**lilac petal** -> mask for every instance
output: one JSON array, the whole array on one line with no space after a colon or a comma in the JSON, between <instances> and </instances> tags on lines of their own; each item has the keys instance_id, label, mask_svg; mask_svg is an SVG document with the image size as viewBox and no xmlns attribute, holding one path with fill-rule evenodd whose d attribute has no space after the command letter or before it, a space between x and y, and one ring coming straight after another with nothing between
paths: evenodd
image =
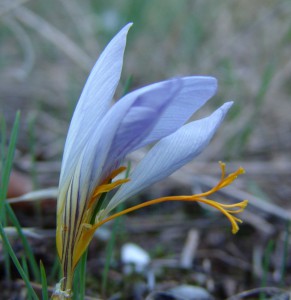
<instances>
[{"instance_id":1,"label":"lilac petal","mask_svg":"<svg viewBox=\"0 0 291 300\"><path fill-rule=\"evenodd\" d=\"M157 95L152 97L152 101L148 103L148 117L144 114L142 118L138 112L132 112L132 118L127 118L120 126L120 128L116 134L115 139L110 151L111 155L108 164L112 163L112 161L117 162L123 160L126 155L127 154L145 145L170 134L184 124L185 121L213 95L216 89L216 79L209 77L194 76L174 79L172 82L179 80L181 86L177 92L175 93L170 92L171 85L169 85L169 94L170 96L166 104L159 113L159 119L156 119L154 115L150 116L152 110L156 110L161 100L158 98L167 97L167 95ZM148 88L147 87L134 91L133 94L138 93L142 93ZM165 82L156 83L156 85L170 83L172 81L163 81ZM145 126L144 122L151 122L152 126ZM149 87L154 87L154 84Z\"/></svg>"},{"instance_id":2,"label":"lilac petal","mask_svg":"<svg viewBox=\"0 0 291 300\"><path fill-rule=\"evenodd\" d=\"M130 176L131 181L123 185L117 192L111 200L109 204L106 208L105 213L107 214L120 203L140 192L140 191L161 180L167 177L197 156L206 147L220 125L233 102L227 102L213 113L213 114L206 118L186 124L174 133L163 139L152 148L134 170Z\"/></svg>"},{"instance_id":3,"label":"lilac petal","mask_svg":"<svg viewBox=\"0 0 291 300\"><path fill-rule=\"evenodd\" d=\"M109 152L110 156L107 161L108 165L121 160L136 147L136 145L141 143L159 121L160 117L183 88L183 79L179 78L174 79L154 84L133 92L120 101L126 101L126 97L137 97L137 99L120 124L115 136Z\"/></svg>"},{"instance_id":4,"label":"lilac petal","mask_svg":"<svg viewBox=\"0 0 291 300\"><path fill-rule=\"evenodd\" d=\"M100 181L115 167L116 157L125 151L126 152L137 142L145 137L156 122L164 109L169 102L181 87L181 79L175 79L168 81L154 84L138 90L127 95L119 101L111 108L91 134L82 152L82 173L80 177L80 186L85 186L86 193L89 195Z\"/></svg>"},{"instance_id":5,"label":"lilac petal","mask_svg":"<svg viewBox=\"0 0 291 300\"><path fill-rule=\"evenodd\" d=\"M172 133L182 126L186 121L214 95L217 89L217 81L214 77L200 76L192 76L190 77L183 77L182 89L180 91L176 96L174 101L167 107L161 116L159 120L149 135L131 150L134 150L158 140Z\"/></svg>"},{"instance_id":6,"label":"lilac petal","mask_svg":"<svg viewBox=\"0 0 291 300\"><path fill-rule=\"evenodd\" d=\"M122 68L124 51L126 44L126 38L128 31L132 24L128 24L112 39L100 56L92 70L89 76L75 110L70 126L66 142L62 166L61 180L65 172L68 173L69 167L79 154L93 131L108 110L113 96L120 78Z\"/></svg>"}]
</instances>

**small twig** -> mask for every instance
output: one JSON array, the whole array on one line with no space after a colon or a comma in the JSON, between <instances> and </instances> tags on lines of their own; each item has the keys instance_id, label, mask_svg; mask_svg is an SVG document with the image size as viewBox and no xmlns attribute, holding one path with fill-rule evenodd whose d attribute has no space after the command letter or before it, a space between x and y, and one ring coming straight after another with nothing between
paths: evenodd
<instances>
[{"instance_id":1,"label":"small twig","mask_svg":"<svg viewBox=\"0 0 291 300\"><path fill-rule=\"evenodd\" d=\"M57 198L58 192L58 188L52 187L54 188L50 188L41 190L34 191L23 195L22 196L8 199L6 200L10 203L16 203L30 201L36 201L45 200L51 198Z\"/></svg>"},{"instance_id":2,"label":"small twig","mask_svg":"<svg viewBox=\"0 0 291 300\"><path fill-rule=\"evenodd\" d=\"M0 17L1 17L6 14L12 11L16 8L29 1L30 0L17 0L13 1L6 1L3 8L3 6L1 6L0 13ZM4 4L2 3L1 3L2 5Z\"/></svg>"},{"instance_id":3,"label":"small twig","mask_svg":"<svg viewBox=\"0 0 291 300\"><path fill-rule=\"evenodd\" d=\"M259 297L262 293L266 296L271 297L276 296L276 299L284 299L286 298L281 296L285 295L287 300L288 299L290 299L290 291L285 290L274 287L265 287L263 288L258 288L246 291L243 292L233 296L230 297L226 300L236 300L252 297L252 299L259 299Z\"/></svg>"},{"instance_id":4,"label":"small twig","mask_svg":"<svg viewBox=\"0 0 291 300\"><path fill-rule=\"evenodd\" d=\"M227 162L227 168L231 170L236 168L240 166L244 167L248 175L257 176L270 176L271 173L272 176L277 175L291 175L291 162L286 159L282 160L264 161L237 161ZM182 181L177 179L181 174L183 177L183 181L187 176L189 179L189 172L193 177L193 175L202 173L203 174L220 175L220 169L217 162L210 162L194 160L183 167L177 172L170 177L180 182ZM136 151L128 156L136 163L141 160L146 153L146 149ZM188 179L185 184L192 184Z\"/></svg>"},{"instance_id":5,"label":"small twig","mask_svg":"<svg viewBox=\"0 0 291 300\"><path fill-rule=\"evenodd\" d=\"M242 218L245 223L249 223L250 224L255 228L261 232L268 236L270 236L275 232L276 228L272 224L268 222L262 217L257 214L250 211L246 209L242 214Z\"/></svg>"},{"instance_id":6,"label":"small twig","mask_svg":"<svg viewBox=\"0 0 291 300\"><path fill-rule=\"evenodd\" d=\"M17 78L22 79L26 77L31 70L34 64L35 59L34 50L32 46L31 40L26 32L13 17L9 16L3 16L3 21L7 27L9 27L14 34L20 45L22 49L24 54L24 58L22 66L13 72Z\"/></svg>"},{"instance_id":7,"label":"small twig","mask_svg":"<svg viewBox=\"0 0 291 300\"><path fill-rule=\"evenodd\" d=\"M216 249L214 250L200 249L197 253L197 258L201 259L207 257L208 259L212 259L215 258L221 261L230 266L239 268L243 270L250 271L251 269L251 265L250 263L239 258L228 254L225 252L221 250Z\"/></svg>"},{"instance_id":8,"label":"small twig","mask_svg":"<svg viewBox=\"0 0 291 300\"><path fill-rule=\"evenodd\" d=\"M190 269L192 268L192 264L198 247L199 245L199 231L194 229L191 229L188 233L186 241L181 254L181 257L180 261L181 267L185 268Z\"/></svg>"},{"instance_id":9,"label":"small twig","mask_svg":"<svg viewBox=\"0 0 291 300\"><path fill-rule=\"evenodd\" d=\"M19 7L14 10L14 14L18 20L27 26L37 31L39 34L52 43L58 48L60 49L86 72L91 70L93 64L93 60L75 43L70 39L63 33L53 26L48 22L30 10L24 7Z\"/></svg>"},{"instance_id":10,"label":"small twig","mask_svg":"<svg viewBox=\"0 0 291 300\"><path fill-rule=\"evenodd\" d=\"M98 50L99 48L94 34L95 24L92 22L95 21L97 17L96 15L92 15L89 13L90 11L89 3L87 4L83 2L81 4L79 1L73 0L69 1L65 0L59 0L65 9L67 14L71 19L74 25L74 31L77 31L79 38L81 38L83 42L84 46L94 43L92 48ZM86 13L83 9L87 9Z\"/></svg>"}]
</instances>

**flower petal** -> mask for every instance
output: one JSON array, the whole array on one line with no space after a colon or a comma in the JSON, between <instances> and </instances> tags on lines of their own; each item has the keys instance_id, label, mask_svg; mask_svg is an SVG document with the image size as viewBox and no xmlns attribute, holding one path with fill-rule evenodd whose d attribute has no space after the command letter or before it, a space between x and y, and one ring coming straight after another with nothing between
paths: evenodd
<instances>
[{"instance_id":1,"label":"flower petal","mask_svg":"<svg viewBox=\"0 0 291 300\"><path fill-rule=\"evenodd\" d=\"M72 162L76 161L76 158L86 143L91 134L110 107L110 103L114 94L120 78L122 68L124 51L125 50L127 33L132 24L128 24L112 39L100 56L92 70L85 85L75 110L70 126L66 141L63 159L61 175L61 180L72 168Z\"/></svg>"},{"instance_id":2,"label":"flower petal","mask_svg":"<svg viewBox=\"0 0 291 300\"><path fill-rule=\"evenodd\" d=\"M175 171L190 161L199 154L206 147L221 123L232 104L232 102L228 102L223 105L210 116L206 118L186 124L174 133L163 139L152 148L134 170L130 176L130 181L122 186L113 197L105 210L104 215L107 214L120 203L138 193L142 190L159 181L167 177Z\"/></svg>"},{"instance_id":3,"label":"flower petal","mask_svg":"<svg viewBox=\"0 0 291 300\"><path fill-rule=\"evenodd\" d=\"M79 154L76 160L76 165L71 175L65 178L60 188L60 196L58 200L58 224L64 223L67 228L75 228L67 233L65 242L61 238L62 229L58 226L58 251L61 256L64 248L68 248L79 237L84 216L93 192L98 184L107 176L116 155L128 149L133 144L143 138L158 120L160 115L169 102L181 87L181 79L174 79L168 81L151 85L129 94L111 108L101 121L90 137L82 150ZM89 230L82 237L82 242L78 242L75 250L77 254L73 261L78 260L79 256L86 247L92 237L94 230ZM110 152L116 148L117 152Z\"/></svg>"},{"instance_id":4,"label":"flower petal","mask_svg":"<svg viewBox=\"0 0 291 300\"><path fill-rule=\"evenodd\" d=\"M216 89L217 85L216 79L211 77L194 76L192 77L185 77L161 82L133 91L130 95L140 94L159 85L168 84L169 91L165 90L161 91L161 95L156 94L150 100L150 94L147 98L148 103L141 104L143 117L139 112L140 108L137 103L135 110L131 109L131 116L127 115L127 118L123 120L117 133L110 151L111 154L107 164L120 161L129 153L145 145L170 134L176 130L197 110L213 95ZM156 111L160 104L159 118L157 119L153 112ZM172 91L178 83L181 87L174 93ZM168 96L168 100L163 106L162 101ZM148 116L144 111L146 106L148 109ZM129 97L126 94L125 98ZM118 101L124 101L122 99Z\"/></svg>"},{"instance_id":5,"label":"flower petal","mask_svg":"<svg viewBox=\"0 0 291 300\"><path fill-rule=\"evenodd\" d=\"M192 76L188 77L183 77L182 87L180 91L176 96L174 100L164 111L156 125L154 127L149 135L131 150L135 150L146 145L156 141L174 132L179 128L200 108L214 95L217 89L217 81L214 77L200 76Z\"/></svg>"},{"instance_id":6,"label":"flower petal","mask_svg":"<svg viewBox=\"0 0 291 300\"><path fill-rule=\"evenodd\" d=\"M176 78L171 80L160 82L135 91L125 96L125 99L121 99L120 101L126 101L127 98L136 97L136 100L121 122L115 136L109 152L111 157L107 159L108 166L120 161L138 145L146 138L153 128L159 121L160 117L180 92L183 87L183 78Z\"/></svg>"},{"instance_id":7,"label":"flower petal","mask_svg":"<svg viewBox=\"0 0 291 300\"><path fill-rule=\"evenodd\" d=\"M112 169L117 167L115 163L119 163L116 158L128 151L136 143L143 139L154 125L169 102L179 90L181 86L181 79L174 79L168 81L154 84L138 90L132 93L128 94L111 108L91 134L86 144L82 150L82 173L80 177L80 185L83 191L87 185L88 187L87 192L89 196L99 182L105 178Z\"/></svg>"}]
</instances>

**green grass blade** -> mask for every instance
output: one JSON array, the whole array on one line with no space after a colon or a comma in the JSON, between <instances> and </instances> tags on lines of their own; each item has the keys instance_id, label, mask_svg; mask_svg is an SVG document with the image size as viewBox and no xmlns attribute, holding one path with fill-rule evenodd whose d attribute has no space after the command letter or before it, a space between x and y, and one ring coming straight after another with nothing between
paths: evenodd
<instances>
[{"instance_id":1,"label":"green grass blade","mask_svg":"<svg viewBox=\"0 0 291 300\"><path fill-rule=\"evenodd\" d=\"M273 62L270 62L266 67L263 73L262 80L256 96L254 99L254 104L252 112L251 112L247 123L246 123L244 128L233 137L228 140L226 148L229 155L235 154L236 158L241 156L252 135L257 123L259 113L263 105L266 98L266 95L268 91L275 73L275 67Z\"/></svg>"},{"instance_id":2,"label":"green grass blade","mask_svg":"<svg viewBox=\"0 0 291 300\"><path fill-rule=\"evenodd\" d=\"M42 300L48 300L48 292L47 279L45 269L43 265L42 261L40 261L40 270L41 276L42 292Z\"/></svg>"},{"instance_id":3,"label":"green grass blade","mask_svg":"<svg viewBox=\"0 0 291 300\"><path fill-rule=\"evenodd\" d=\"M25 257L26 256L23 256L21 257L22 267L28 279L30 280L29 276L29 272L27 263Z\"/></svg>"},{"instance_id":4,"label":"green grass blade","mask_svg":"<svg viewBox=\"0 0 291 300\"><path fill-rule=\"evenodd\" d=\"M6 158L3 162L2 171L1 185L0 196L0 214L3 214L3 202L6 197L8 189L9 180L14 156L16 143L18 132L20 116L20 112L17 112L16 116L12 130ZM2 141L3 144L6 141Z\"/></svg>"},{"instance_id":5,"label":"green grass blade","mask_svg":"<svg viewBox=\"0 0 291 300\"><path fill-rule=\"evenodd\" d=\"M9 203L6 202L5 205L6 210L9 217L12 223L16 229L18 233L20 238L26 255L32 271L32 273L34 277L37 282L41 282L41 278L40 273L38 266L38 265L33 254L33 251L25 235L23 234L21 226L11 207Z\"/></svg>"},{"instance_id":6,"label":"green grass blade","mask_svg":"<svg viewBox=\"0 0 291 300\"><path fill-rule=\"evenodd\" d=\"M106 298L106 292L107 288L108 278L109 269L111 261L113 254L114 247L117 233L120 227L120 218L118 218L114 220L114 222L110 240L106 248L106 257L104 269L102 275L102 284L101 289L103 298ZM118 211L121 211L123 207L123 204L121 204L118 208L117 212Z\"/></svg>"},{"instance_id":7,"label":"green grass blade","mask_svg":"<svg viewBox=\"0 0 291 300\"><path fill-rule=\"evenodd\" d=\"M18 132L20 116L20 112L17 112L11 133L10 142L8 146L7 153L6 152L6 124L3 117L1 127L2 138L1 145L1 174L0 195L0 222L5 226L7 222L6 218L5 205L5 201L8 189L9 182L15 150ZM6 278L8 281L11 277L10 270L11 270L10 265L10 261L8 253L4 253L4 259L6 275Z\"/></svg>"},{"instance_id":8,"label":"green grass blade","mask_svg":"<svg viewBox=\"0 0 291 300\"><path fill-rule=\"evenodd\" d=\"M2 224L0 222L0 234L2 238L3 245L10 256L12 260L20 275L25 283L27 288L31 294L34 300L38 300L39 299L37 295L33 289L30 283L29 279L27 275L21 266L21 265L15 254L9 241L4 231Z\"/></svg>"},{"instance_id":9,"label":"green grass blade","mask_svg":"<svg viewBox=\"0 0 291 300\"><path fill-rule=\"evenodd\" d=\"M59 258L56 255L54 262L52 266L51 271L48 277L49 281L53 281L56 278L61 278L61 271Z\"/></svg>"},{"instance_id":10,"label":"green grass blade","mask_svg":"<svg viewBox=\"0 0 291 300\"><path fill-rule=\"evenodd\" d=\"M27 257L33 273L34 278L40 283L40 276L38 266L33 255L33 252L25 236L22 232L21 227L12 209L9 204L5 201L8 189L9 180L15 151L16 143L18 132L20 117L20 113L18 112L15 119L11 134L10 142L8 146L7 153L5 153L5 141L6 131L6 127L5 122L3 119L1 128L2 134L2 143L1 147L2 157L2 173L1 180L0 203L0 208L2 213L1 220L4 227L6 223L6 212L16 229L20 237ZM8 262L6 262L6 271L10 271L10 267Z\"/></svg>"},{"instance_id":11,"label":"green grass blade","mask_svg":"<svg viewBox=\"0 0 291 300\"><path fill-rule=\"evenodd\" d=\"M284 239L284 245L282 259L280 274L280 284L283 288L284 287L286 274L287 265L288 257L289 244L290 232L290 221L288 221L286 225L286 227Z\"/></svg>"},{"instance_id":12,"label":"green grass blade","mask_svg":"<svg viewBox=\"0 0 291 300\"><path fill-rule=\"evenodd\" d=\"M4 117L3 118L1 114L1 163L0 168L1 172L0 183L0 190L1 190L3 186L4 172L4 168L6 152L6 130L7 132L6 123ZM6 279L8 280L11 278L11 274L10 261L9 254L6 252L3 253L4 258L5 272ZM5 227L6 222L7 224L6 216L5 212L2 206L3 206L3 200L4 199L0 198L0 220Z\"/></svg>"},{"instance_id":13,"label":"green grass blade","mask_svg":"<svg viewBox=\"0 0 291 300\"><path fill-rule=\"evenodd\" d=\"M30 172L32 180L33 188L35 190L37 189L38 185L37 179L36 164L36 140L35 133L36 115L34 114L29 118L28 123L28 130L29 146L29 150L31 162L31 167ZM38 204L40 203L38 202L37 202Z\"/></svg>"},{"instance_id":14,"label":"green grass blade","mask_svg":"<svg viewBox=\"0 0 291 300\"><path fill-rule=\"evenodd\" d=\"M3 169L5 157L5 152L6 134L6 124L5 120L1 115L1 137L0 135L1 141L1 173L1 186L2 184L2 179Z\"/></svg>"},{"instance_id":15,"label":"green grass blade","mask_svg":"<svg viewBox=\"0 0 291 300\"><path fill-rule=\"evenodd\" d=\"M21 259L22 267L24 271L27 276L28 280L30 280L29 276L29 272L27 262L24 256L22 256ZM32 296L31 292L28 288L27 293L27 299L29 300L33 299Z\"/></svg>"},{"instance_id":16,"label":"green grass blade","mask_svg":"<svg viewBox=\"0 0 291 300\"><path fill-rule=\"evenodd\" d=\"M275 246L274 240L270 240L265 251L263 259L263 272L261 282L261 287L264 288L267 286L268 277L270 265L271 257L271 255L274 249L274 244ZM260 300L264 300L266 298L264 292L261 292L260 296Z\"/></svg>"}]
</instances>

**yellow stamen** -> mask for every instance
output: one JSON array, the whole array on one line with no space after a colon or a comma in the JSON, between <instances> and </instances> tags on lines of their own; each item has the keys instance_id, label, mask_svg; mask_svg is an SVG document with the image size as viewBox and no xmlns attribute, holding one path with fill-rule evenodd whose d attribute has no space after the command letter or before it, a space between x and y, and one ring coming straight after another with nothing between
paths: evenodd
<instances>
[{"instance_id":1,"label":"yellow stamen","mask_svg":"<svg viewBox=\"0 0 291 300\"><path fill-rule=\"evenodd\" d=\"M243 168L241 168L225 177L225 164L220 162L221 169L222 173L221 179L215 187L206 192L198 194L187 196L174 196L164 197L148 201L124 210L118 213L112 215L99 222L93 226L91 230L95 230L102 225L107 222L115 218L147 206L168 201L182 201L197 202L204 203L213 207L222 212L229 220L232 226L232 233L236 234L239 229L237 222L242 223L242 221L231 214L238 214L243 211L247 205L248 201L246 200L233 204L224 204L205 198L208 196L229 185L241 174L245 172Z\"/></svg>"},{"instance_id":2,"label":"yellow stamen","mask_svg":"<svg viewBox=\"0 0 291 300\"><path fill-rule=\"evenodd\" d=\"M89 208L94 204L95 204L98 197L103 193L109 192L110 191L123 184L124 183L128 182L130 179L126 178L124 179L120 179L113 182L111 182L115 177L121 173L126 170L126 167L122 166L112 172L108 177L104 179L102 184L97 186L96 187L90 200L88 203L88 208Z\"/></svg>"},{"instance_id":3,"label":"yellow stamen","mask_svg":"<svg viewBox=\"0 0 291 300\"><path fill-rule=\"evenodd\" d=\"M88 246L93 236L96 229L105 223L115 218L147 206L168 201L183 201L204 203L215 208L224 214L229 220L232 226L232 232L236 233L239 229L238 223L242 223L242 221L234 215L243 211L247 204L247 200L242 201L234 204L223 204L207 198L209 196L232 183L240 174L244 173L244 169L240 168L236 171L227 176L225 174L225 163L220 163L222 175L220 180L215 187L206 192L194 195L180 196L174 196L164 197L148 201L124 210L118 213L112 215L102 220L102 213L95 222L95 224L90 224L92 219L93 209L102 194L107 192L130 180L128 179L120 179L113 182L112 181L115 177L127 168L122 167L114 171L98 186L97 186L87 204L81 219L78 221L78 225L74 235L70 235L72 228L72 224L66 224L58 225L57 233L59 244L58 250L61 260L64 260L62 253L64 252L67 257L63 262L63 270L67 271L63 274L65 278L60 290L68 292L71 288L74 270L80 258Z\"/></svg>"},{"instance_id":4,"label":"yellow stamen","mask_svg":"<svg viewBox=\"0 0 291 300\"><path fill-rule=\"evenodd\" d=\"M117 169L112 171L102 182L101 185L104 184L106 184L110 182L117 176L123 172L127 169L125 166L122 166L118 168Z\"/></svg>"},{"instance_id":5,"label":"yellow stamen","mask_svg":"<svg viewBox=\"0 0 291 300\"><path fill-rule=\"evenodd\" d=\"M94 204L96 203L96 198L102 194L110 191L121 185L131 180L129 179L121 179L111 183L101 185L96 187L96 188L93 195L90 200L88 204L88 208L89 208Z\"/></svg>"},{"instance_id":6,"label":"yellow stamen","mask_svg":"<svg viewBox=\"0 0 291 300\"><path fill-rule=\"evenodd\" d=\"M92 229L94 225L90 224L92 216L93 208L96 204L102 194L109 192L119 186L131 180L127 178L123 179L119 179L115 181L111 182L114 178L127 169L123 166L122 166L112 172L108 177L103 180L101 185L97 185L86 207L86 212L82 220L78 235L77 235L74 252L73 259L73 266L75 266L84 252L88 246L94 234L95 230Z\"/></svg>"},{"instance_id":7,"label":"yellow stamen","mask_svg":"<svg viewBox=\"0 0 291 300\"><path fill-rule=\"evenodd\" d=\"M120 179L111 183L105 184L103 184L97 187L96 188L92 197L93 198L94 198L102 194L110 191L126 182L130 181L130 179Z\"/></svg>"}]
</instances>

